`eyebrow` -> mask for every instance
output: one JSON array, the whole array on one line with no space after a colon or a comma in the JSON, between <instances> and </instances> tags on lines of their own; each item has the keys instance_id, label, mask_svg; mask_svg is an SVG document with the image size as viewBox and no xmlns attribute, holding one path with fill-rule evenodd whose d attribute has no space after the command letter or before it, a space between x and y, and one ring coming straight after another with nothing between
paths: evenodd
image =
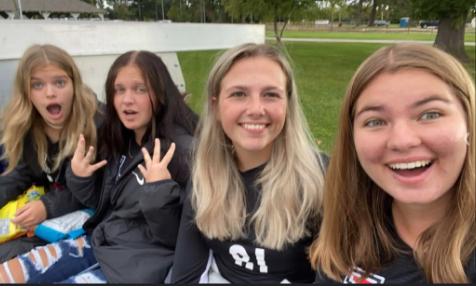
<instances>
[{"instance_id":1,"label":"eyebrow","mask_svg":"<svg viewBox=\"0 0 476 286\"><path fill-rule=\"evenodd\" d=\"M412 108L416 108L423 105L433 101L441 101L449 104L450 102L448 99L444 98L443 98L439 96L433 95L435 96L430 96L421 100L417 102L412 104L411 107Z\"/></svg>"},{"instance_id":2,"label":"eyebrow","mask_svg":"<svg viewBox=\"0 0 476 286\"><path fill-rule=\"evenodd\" d=\"M53 76L54 79L67 79L70 77L63 75L59 75L57 76ZM31 77L31 80L41 80L41 78L33 77Z\"/></svg>"},{"instance_id":3,"label":"eyebrow","mask_svg":"<svg viewBox=\"0 0 476 286\"><path fill-rule=\"evenodd\" d=\"M276 86L266 86L261 90L266 91L278 91L282 93L284 93L286 92L282 89ZM228 92L233 89L243 90L247 90L250 89L246 86L242 85L235 85L225 90L225 92Z\"/></svg>"},{"instance_id":4,"label":"eyebrow","mask_svg":"<svg viewBox=\"0 0 476 286\"><path fill-rule=\"evenodd\" d=\"M381 105L377 105L375 106L368 106L364 107L361 111L359 111L355 117L356 118L360 115L365 112L374 111L383 111L385 108Z\"/></svg>"},{"instance_id":5,"label":"eyebrow","mask_svg":"<svg viewBox=\"0 0 476 286\"><path fill-rule=\"evenodd\" d=\"M423 99L417 102L413 103L410 107L411 108L416 108L433 101L440 101L450 104L448 103L452 103L447 99L437 96L430 96L428 97ZM367 106L362 109L355 117L356 118L361 114L365 112L371 111L375 111L377 112L382 111L385 109L382 105L378 105L376 106Z\"/></svg>"}]
</instances>

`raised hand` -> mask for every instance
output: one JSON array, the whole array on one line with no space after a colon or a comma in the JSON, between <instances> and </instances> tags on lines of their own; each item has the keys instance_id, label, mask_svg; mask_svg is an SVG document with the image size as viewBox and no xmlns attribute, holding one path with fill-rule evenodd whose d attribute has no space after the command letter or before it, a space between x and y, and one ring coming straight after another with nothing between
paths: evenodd
<instances>
[{"instance_id":1,"label":"raised hand","mask_svg":"<svg viewBox=\"0 0 476 286\"><path fill-rule=\"evenodd\" d=\"M91 165L92 158L94 153L94 147L91 145L85 157L85 140L83 134L81 134L73 157L71 161L71 168L74 174L79 177L88 177L92 175L95 171L101 168L107 164L107 160L104 160L95 164Z\"/></svg>"},{"instance_id":2,"label":"raised hand","mask_svg":"<svg viewBox=\"0 0 476 286\"><path fill-rule=\"evenodd\" d=\"M171 160L173 156L175 149L175 145L173 142L165 155L161 161L160 157L160 140L156 138L155 141L154 150L152 160L148 152L145 148L142 148L142 152L144 157L145 167L140 164L138 166L147 183L154 182L162 180L170 179L171 175L167 167Z\"/></svg>"},{"instance_id":3,"label":"raised hand","mask_svg":"<svg viewBox=\"0 0 476 286\"><path fill-rule=\"evenodd\" d=\"M15 214L15 218L11 219L11 222L23 228L27 228L33 226L35 226L42 222L47 218L47 214L46 209L44 204L41 200L29 202L22 207L17 210Z\"/></svg>"}]
</instances>

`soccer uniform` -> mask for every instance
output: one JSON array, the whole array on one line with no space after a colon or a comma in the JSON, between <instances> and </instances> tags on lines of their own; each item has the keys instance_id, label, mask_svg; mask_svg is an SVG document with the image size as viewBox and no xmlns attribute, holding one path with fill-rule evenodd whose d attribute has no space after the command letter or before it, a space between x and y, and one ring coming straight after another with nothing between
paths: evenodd
<instances>
[{"instance_id":1,"label":"soccer uniform","mask_svg":"<svg viewBox=\"0 0 476 286\"><path fill-rule=\"evenodd\" d=\"M221 277L232 283L310 283L314 281L315 274L308 260L307 249L311 244L317 233L312 233L309 237L304 237L292 244L288 244L280 251L270 249L256 244L256 235L253 227L247 228L245 238L234 240L227 239L223 241L216 239L208 239L200 231L194 222L194 213L189 199L184 204L181 223L174 260L172 275L172 283L191 283L206 282L210 265L214 264ZM245 189L247 216L246 226L259 206L261 187L255 183L265 165L241 173ZM187 192L191 193L191 184L189 184ZM328 157L324 157L324 162L328 163Z\"/></svg>"},{"instance_id":2,"label":"soccer uniform","mask_svg":"<svg viewBox=\"0 0 476 286\"><path fill-rule=\"evenodd\" d=\"M353 284L357 283L374 284L381 284L385 283L389 284L428 283L428 280L423 276L423 272L419 267L413 256L412 249L397 235L393 225L390 225L390 229L399 248L403 251L396 254L393 260L382 267L381 270L376 273L371 273L369 277L358 282L364 272L363 270L358 267L354 268L351 274L343 278L343 283L349 283ZM476 252L473 252L473 254L464 270L472 283L476 283ZM322 273L317 273L315 282L316 284L327 283L338 283ZM393 222L393 219L388 220Z\"/></svg>"}]
</instances>

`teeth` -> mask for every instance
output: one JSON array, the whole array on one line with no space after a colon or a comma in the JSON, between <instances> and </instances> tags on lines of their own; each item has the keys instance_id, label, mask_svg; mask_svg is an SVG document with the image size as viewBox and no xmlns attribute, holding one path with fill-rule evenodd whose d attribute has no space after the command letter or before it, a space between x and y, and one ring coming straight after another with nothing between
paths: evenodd
<instances>
[{"instance_id":1,"label":"teeth","mask_svg":"<svg viewBox=\"0 0 476 286\"><path fill-rule=\"evenodd\" d=\"M390 167L395 170L396 169L412 169L421 167L425 167L427 165L431 163L431 160L425 160L421 161L418 161L406 163L401 163L389 164Z\"/></svg>"},{"instance_id":2,"label":"teeth","mask_svg":"<svg viewBox=\"0 0 476 286\"><path fill-rule=\"evenodd\" d=\"M261 130L265 128L265 125L264 124L260 125L250 124L243 124L243 125L245 129L256 130Z\"/></svg>"}]
</instances>

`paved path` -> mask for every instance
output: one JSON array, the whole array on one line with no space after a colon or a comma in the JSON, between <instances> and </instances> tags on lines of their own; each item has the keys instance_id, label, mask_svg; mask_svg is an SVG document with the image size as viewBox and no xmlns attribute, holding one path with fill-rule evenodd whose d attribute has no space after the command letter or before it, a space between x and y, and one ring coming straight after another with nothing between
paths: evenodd
<instances>
[{"instance_id":1,"label":"paved path","mask_svg":"<svg viewBox=\"0 0 476 286\"><path fill-rule=\"evenodd\" d=\"M305 38L282 38L281 41L288 41L311 42L330 42L353 43L373 43L392 44L406 42L410 42L428 44L432 44L435 42L433 41L429 41L407 40L372 40L350 39L327 39ZM466 47L467 46L476 46L475 42L465 42ZM273 37L267 37L264 39L269 40L275 40L275 38Z\"/></svg>"}]
</instances>

